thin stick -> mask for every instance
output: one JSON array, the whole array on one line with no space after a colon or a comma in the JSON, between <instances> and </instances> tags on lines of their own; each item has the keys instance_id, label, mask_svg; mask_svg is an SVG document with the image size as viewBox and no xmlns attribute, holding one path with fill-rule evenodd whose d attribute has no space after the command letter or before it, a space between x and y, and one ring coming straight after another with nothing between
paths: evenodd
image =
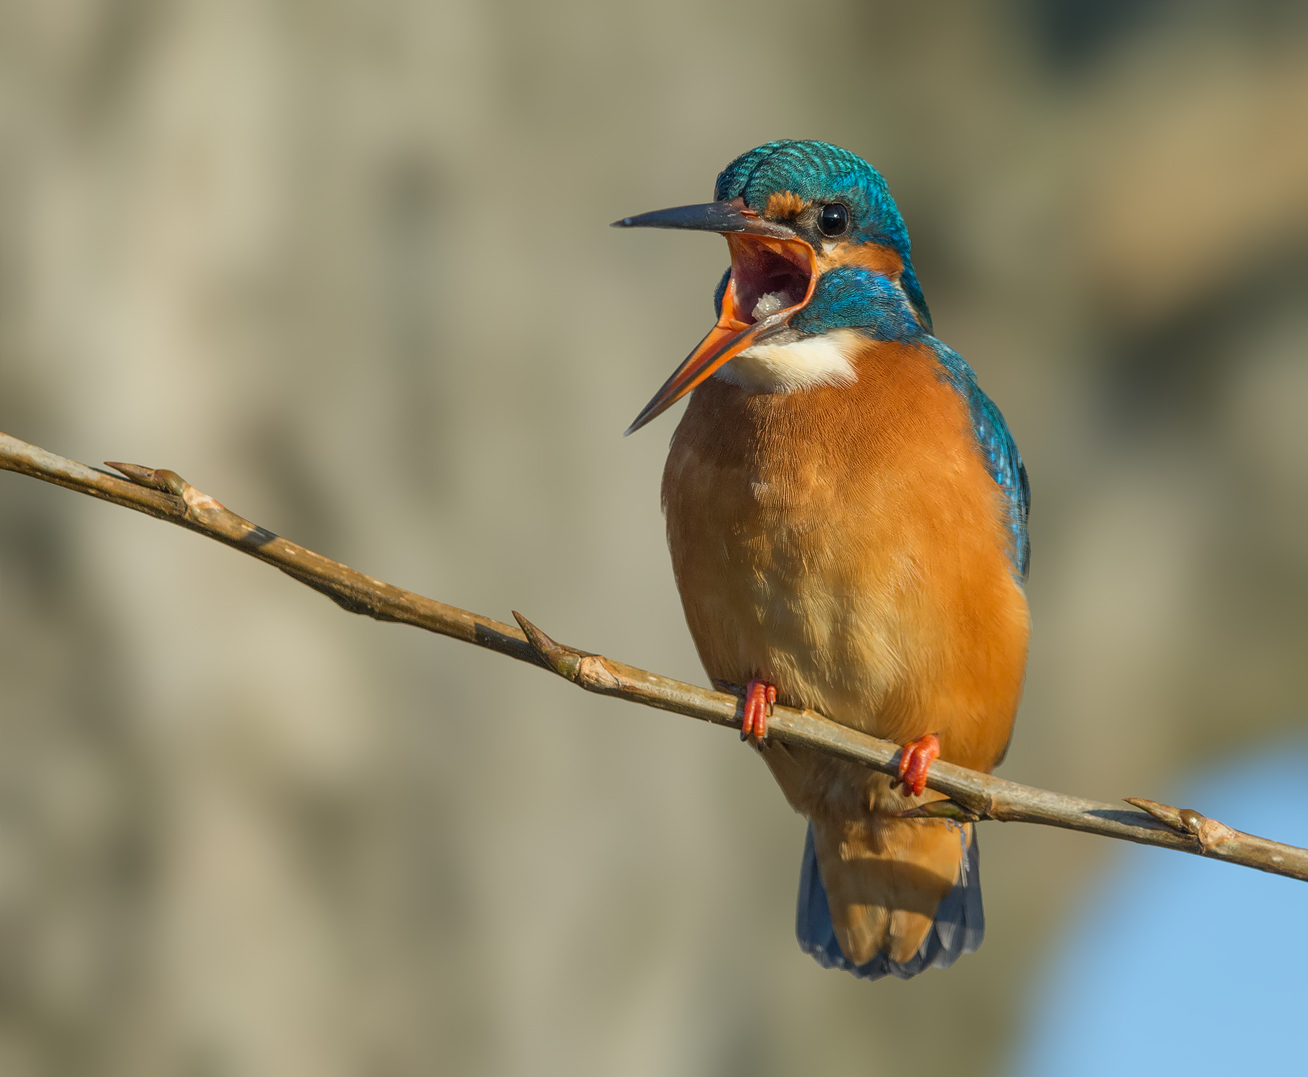
<instances>
[{"instance_id":1,"label":"thin stick","mask_svg":"<svg viewBox=\"0 0 1308 1077\"><path fill-rule=\"evenodd\" d=\"M126 479L67 459L0 433L0 469L14 471L162 519L224 543L273 566L332 599L344 609L380 620L412 625L546 668L585 689L737 729L741 728L742 698L675 680L556 642L515 612L521 629L391 586L288 541L236 515L171 471L110 462ZM1308 851L1240 832L1196 812L1140 799L1127 800L1141 812L1023 785L937 760L929 770L927 785L949 799L931 801L904 814L913 817L1038 823L1187 852L1308 881ZM777 705L769 720L769 735L782 742L817 749L895 776L901 746L842 726L810 710L799 710Z\"/></svg>"}]
</instances>

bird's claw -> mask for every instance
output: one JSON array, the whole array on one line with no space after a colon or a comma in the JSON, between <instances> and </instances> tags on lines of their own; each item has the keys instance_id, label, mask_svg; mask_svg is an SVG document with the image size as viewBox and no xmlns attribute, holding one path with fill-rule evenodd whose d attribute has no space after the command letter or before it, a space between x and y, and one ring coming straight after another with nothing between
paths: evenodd
<instances>
[{"instance_id":1,"label":"bird's claw","mask_svg":"<svg viewBox=\"0 0 1308 1077\"><path fill-rule=\"evenodd\" d=\"M744 699L741 732L741 739L744 740L753 735L756 744L760 744L767 738L767 720L777 699L776 688L764 680L752 679L746 688Z\"/></svg>"},{"instance_id":2,"label":"bird's claw","mask_svg":"<svg viewBox=\"0 0 1308 1077\"><path fill-rule=\"evenodd\" d=\"M929 734L905 744L901 752L898 768L899 780L903 783L905 795L919 796L924 791L930 764L940 755L940 747L938 739L934 734Z\"/></svg>"}]
</instances>

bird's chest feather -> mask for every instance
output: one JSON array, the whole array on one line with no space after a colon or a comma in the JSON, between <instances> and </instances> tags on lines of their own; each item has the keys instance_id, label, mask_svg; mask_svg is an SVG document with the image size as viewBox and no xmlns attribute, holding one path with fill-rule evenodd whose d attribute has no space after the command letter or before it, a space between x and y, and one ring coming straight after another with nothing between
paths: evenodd
<instances>
[{"instance_id":1,"label":"bird's chest feather","mask_svg":"<svg viewBox=\"0 0 1308 1077\"><path fill-rule=\"evenodd\" d=\"M739 684L759 676L774 682L783 701L816 708L845 724L899 739L920 735L925 715L985 708L958 675L960 664L988 660L985 634L999 621L1021 636L1017 686L1025 653L1025 603L1011 578L996 491L975 449L962 403L922 357L905 345L879 344L860 360L858 383L785 394L751 394L729 384L708 382L696 392L672 443L662 489L673 565L692 635L711 677Z\"/></svg>"}]
</instances>

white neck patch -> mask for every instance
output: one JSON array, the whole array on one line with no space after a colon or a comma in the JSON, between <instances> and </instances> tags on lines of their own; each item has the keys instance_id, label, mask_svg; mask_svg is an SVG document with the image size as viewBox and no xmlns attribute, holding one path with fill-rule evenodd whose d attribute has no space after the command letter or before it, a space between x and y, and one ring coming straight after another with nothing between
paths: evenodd
<instances>
[{"instance_id":1,"label":"white neck patch","mask_svg":"<svg viewBox=\"0 0 1308 1077\"><path fill-rule=\"evenodd\" d=\"M759 344L744 350L716 371L713 375L752 393L785 393L822 386L841 386L856 383L857 375L852 360L866 340L857 330L842 328L784 344Z\"/></svg>"}]
</instances>

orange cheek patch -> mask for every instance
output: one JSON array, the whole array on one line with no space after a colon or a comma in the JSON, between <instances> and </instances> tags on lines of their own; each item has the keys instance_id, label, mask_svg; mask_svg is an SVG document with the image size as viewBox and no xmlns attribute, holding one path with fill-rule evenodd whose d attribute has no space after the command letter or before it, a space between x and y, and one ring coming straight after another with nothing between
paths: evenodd
<instances>
[{"instance_id":1,"label":"orange cheek patch","mask_svg":"<svg viewBox=\"0 0 1308 1077\"><path fill-rule=\"evenodd\" d=\"M781 191L770 194L764 213L765 217L776 220L793 218L805 209L808 203L795 193L788 191Z\"/></svg>"},{"instance_id":2,"label":"orange cheek patch","mask_svg":"<svg viewBox=\"0 0 1308 1077\"><path fill-rule=\"evenodd\" d=\"M897 281L903 270L903 261L899 254L889 247L878 245L856 245L842 242L829 253L823 251L819 253L819 272L823 273L837 266L850 265L863 267Z\"/></svg>"}]
</instances>

